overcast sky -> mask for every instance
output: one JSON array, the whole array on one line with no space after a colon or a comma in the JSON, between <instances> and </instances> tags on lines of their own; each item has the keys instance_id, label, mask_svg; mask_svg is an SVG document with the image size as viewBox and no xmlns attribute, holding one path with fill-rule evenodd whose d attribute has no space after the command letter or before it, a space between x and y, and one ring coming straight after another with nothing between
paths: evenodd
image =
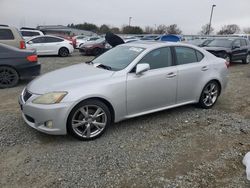
<instances>
[{"instance_id":1,"label":"overcast sky","mask_svg":"<svg viewBox=\"0 0 250 188\"><path fill-rule=\"evenodd\" d=\"M57 24L66 25L69 23L77 23L90 22L98 25L105 24L121 27L123 24L128 24L130 15L132 19L131 25L138 25L144 28L147 25L154 27L161 24L169 25L174 23L178 25L185 34L196 34L200 31L201 26L209 22L210 13L212 4L216 4L213 17L212 26L218 31L221 26L228 24L238 24L241 28L250 27L250 0L166 0L83 0L12 0L0 0L0 23L4 24L13 25L17 27L26 26L33 27L39 25L53 25Z\"/></svg>"}]
</instances>

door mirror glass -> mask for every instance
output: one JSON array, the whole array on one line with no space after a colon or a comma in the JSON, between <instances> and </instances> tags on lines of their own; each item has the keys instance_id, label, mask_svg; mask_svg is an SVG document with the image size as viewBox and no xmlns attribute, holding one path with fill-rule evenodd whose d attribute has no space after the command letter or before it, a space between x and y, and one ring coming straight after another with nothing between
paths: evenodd
<instances>
[{"instance_id":1,"label":"door mirror glass","mask_svg":"<svg viewBox=\"0 0 250 188\"><path fill-rule=\"evenodd\" d=\"M142 74L142 73L147 71L151 69L150 68L149 64L145 63L139 63L141 64L137 64L136 69L136 74L139 75L137 74Z\"/></svg>"}]
</instances>

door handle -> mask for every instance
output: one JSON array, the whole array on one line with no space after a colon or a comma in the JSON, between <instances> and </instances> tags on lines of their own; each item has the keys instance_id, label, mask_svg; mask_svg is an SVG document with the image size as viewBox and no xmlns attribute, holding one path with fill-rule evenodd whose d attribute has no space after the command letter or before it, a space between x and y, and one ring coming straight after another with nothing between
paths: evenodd
<instances>
[{"instance_id":1,"label":"door handle","mask_svg":"<svg viewBox=\"0 0 250 188\"><path fill-rule=\"evenodd\" d=\"M171 72L167 74L167 78L172 78L176 76L177 76L177 74L173 72Z\"/></svg>"},{"instance_id":2,"label":"door handle","mask_svg":"<svg viewBox=\"0 0 250 188\"><path fill-rule=\"evenodd\" d=\"M200 69L203 71L207 71L209 68L206 66L204 66Z\"/></svg>"}]
</instances>

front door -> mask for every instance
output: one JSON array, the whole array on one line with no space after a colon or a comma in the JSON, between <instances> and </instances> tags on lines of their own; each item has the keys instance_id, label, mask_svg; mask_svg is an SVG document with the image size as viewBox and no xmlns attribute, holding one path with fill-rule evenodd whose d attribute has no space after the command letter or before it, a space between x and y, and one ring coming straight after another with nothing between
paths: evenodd
<instances>
[{"instance_id":1,"label":"front door","mask_svg":"<svg viewBox=\"0 0 250 188\"><path fill-rule=\"evenodd\" d=\"M171 49L168 47L164 47L152 51L145 55L139 63L146 63L150 65L150 70L138 75L135 73L135 69L127 74L127 111L128 115L133 115L161 108L172 105L176 103L177 74L177 70L175 66L172 66L172 60Z\"/></svg>"}]
</instances>

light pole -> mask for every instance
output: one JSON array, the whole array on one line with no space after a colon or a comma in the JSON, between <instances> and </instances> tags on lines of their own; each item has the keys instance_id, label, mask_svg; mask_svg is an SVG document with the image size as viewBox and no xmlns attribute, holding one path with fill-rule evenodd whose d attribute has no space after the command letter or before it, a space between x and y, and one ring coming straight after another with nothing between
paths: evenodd
<instances>
[{"instance_id":1,"label":"light pole","mask_svg":"<svg viewBox=\"0 0 250 188\"><path fill-rule=\"evenodd\" d=\"M210 35L211 25L213 13L214 6L215 8L216 6L214 3L212 6L210 18L208 31L207 34Z\"/></svg>"},{"instance_id":2,"label":"light pole","mask_svg":"<svg viewBox=\"0 0 250 188\"><path fill-rule=\"evenodd\" d=\"M132 17L129 17L129 26L130 28L131 24Z\"/></svg>"}]
</instances>

